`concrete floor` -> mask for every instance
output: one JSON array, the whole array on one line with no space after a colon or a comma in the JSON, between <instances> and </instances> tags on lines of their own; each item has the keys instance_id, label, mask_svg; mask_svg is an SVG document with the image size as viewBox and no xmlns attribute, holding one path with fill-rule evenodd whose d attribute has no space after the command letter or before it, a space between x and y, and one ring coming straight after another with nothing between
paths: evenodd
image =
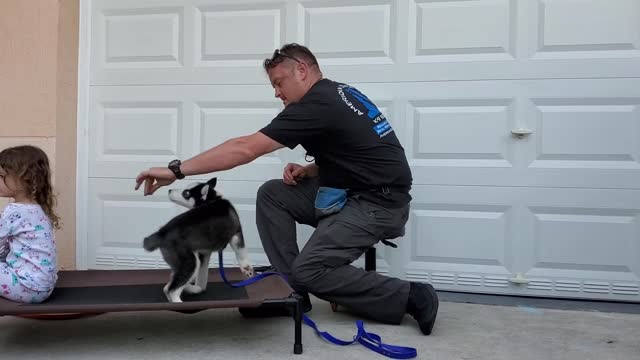
<instances>
[{"instance_id":1,"label":"concrete floor","mask_svg":"<svg viewBox=\"0 0 640 360\"><path fill-rule=\"evenodd\" d=\"M0 358L4 360L15 359L199 359L315 359L385 359L358 344L344 347L329 344L317 337L311 329L303 325L304 354L292 355L293 333L292 320L286 318L250 320L242 318L235 309L218 309L190 315L171 312L110 313L93 318L59 321L45 321L0 316ZM558 310L524 307L482 305L448 302L441 302L437 323L431 336L421 336L413 318L407 317L401 326L391 326L365 321L365 328L382 336L384 342L418 348L418 359L490 359L495 360L588 359L627 360L640 359L640 315L632 314ZM341 339L350 339L355 333L354 318L344 313L332 313L327 303L314 299L314 309L310 315L320 328Z\"/></svg>"}]
</instances>

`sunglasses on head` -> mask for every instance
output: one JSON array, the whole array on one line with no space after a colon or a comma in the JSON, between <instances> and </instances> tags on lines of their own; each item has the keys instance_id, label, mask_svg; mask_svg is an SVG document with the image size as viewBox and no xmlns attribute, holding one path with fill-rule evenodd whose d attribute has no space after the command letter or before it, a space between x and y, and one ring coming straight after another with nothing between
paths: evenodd
<instances>
[{"instance_id":1,"label":"sunglasses on head","mask_svg":"<svg viewBox=\"0 0 640 360\"><path fill-rule=\"evenodd\" d=\"M267 68L274 66L282 62L286 58L292 59L293 60L299 63L301 63L302 62L298 59L292 56L286 54L278 49L276 49L273 54L272 57L264 60L264 67Z\"/></svg>"}]
</instances>

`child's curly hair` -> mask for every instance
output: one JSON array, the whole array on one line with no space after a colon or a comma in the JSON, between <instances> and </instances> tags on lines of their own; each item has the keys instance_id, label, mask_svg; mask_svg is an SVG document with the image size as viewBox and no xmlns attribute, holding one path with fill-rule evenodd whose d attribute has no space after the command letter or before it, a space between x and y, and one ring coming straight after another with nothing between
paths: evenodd
<instances>
[{"instance_id":1,"label":"child's curly hair","mask_svg":"<svg viewBox=\"0 0 640 360\"><path fill-rule=\"evenodd\" d=\"M4 149L0 153L0 167L10 176L21 183L29 196L42 207L55 229L60 229L60 219L55 212L56 200L51 183L51 174L48 157L45 152L36 146L28 145L22 145Z\"/></svg>"}]
</instances>

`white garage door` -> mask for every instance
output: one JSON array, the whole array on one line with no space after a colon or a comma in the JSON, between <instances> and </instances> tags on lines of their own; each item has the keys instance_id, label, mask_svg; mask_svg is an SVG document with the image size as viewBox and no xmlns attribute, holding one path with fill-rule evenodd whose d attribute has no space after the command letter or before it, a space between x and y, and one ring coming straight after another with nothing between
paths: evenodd
<instances>
[{"instance_id":1,"label":"white garage door","mask_svg":"<svg viewBox=\"0 0 640 360\"><path fill-rule=\"evenodd\" d=\"M440 290L629 300L640 302L640 0L329 0L325 1L83 0L82 5L81 38L78 260L80 268L153 268L165 266L158 253L143 252L141 239L181 210L167 201L166 188L149 198L133 190L136 173L150 166L164 166L173 158L188 158L233 136L251 133L266 125L281 108L261 67L261 61L285 42L305 43L317 54L326 77L358 86L383 109L405 147L414 173L412 213L405 238L397 240L399 249L380 249L379 270L401 278L432 282ZM255 194L262 181L279 177L286 162L303 162L301 149L276 152L232 171L218 173L220 188L240 209L254 263L267 263L255 229ZM532 132L520 139L511 133L519 129ZM300 227L302 245L311 229Z\"/></svg>"}]
</instances>

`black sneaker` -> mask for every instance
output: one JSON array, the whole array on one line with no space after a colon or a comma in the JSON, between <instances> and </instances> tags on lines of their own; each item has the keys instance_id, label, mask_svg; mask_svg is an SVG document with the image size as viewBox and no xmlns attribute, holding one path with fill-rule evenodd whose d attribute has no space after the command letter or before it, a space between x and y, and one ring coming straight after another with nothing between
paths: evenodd
<instances>
[{"instance_id":1,"label":"black sneaker","mask_svg":"<svg viewBox=\"0 0 640 360\"><path fill-rule=\"evenodd\" d=\"M431 284L411 282L408 302L407 307L407 312L417 321L421 331L425 335L430 335L434 326L437 314L439 303L436 291Z\"/></svg>"},{"instance_id":2,"label":"black sneaker","mask_svg":"<svg viewBox=\"0 0 640 360\"><path fill-rule=\"evenodd\" d=\"M289 317L293 316L293 312L289 307L285 306L275 306L271 305L269 306L247 307L241 307L238 309L242 316L248 318L257 318L280 317ZM311 311L312 305L308 294L304 293L299 295L303 297L302 298L301 306L304 313Z\"/></svg>"}]
</instances>

